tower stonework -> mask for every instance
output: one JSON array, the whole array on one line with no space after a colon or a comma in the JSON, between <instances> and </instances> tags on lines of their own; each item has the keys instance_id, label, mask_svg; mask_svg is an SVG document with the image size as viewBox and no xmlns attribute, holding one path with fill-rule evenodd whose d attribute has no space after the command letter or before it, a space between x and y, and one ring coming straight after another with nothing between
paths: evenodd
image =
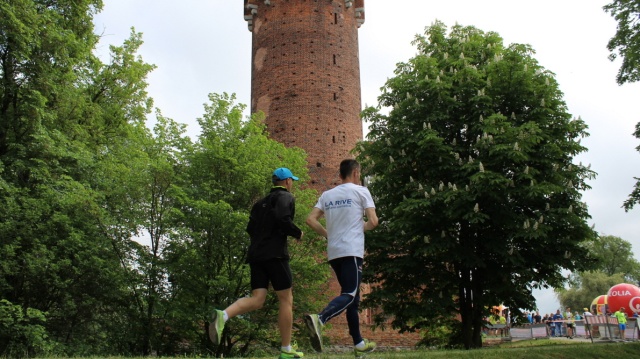
<instances>
[{"instance_id":1,"label":"tower stonework","mask_svg":"<svg viewBox=\"0 0 640 359\"><path fill-rule=\"evenodd\" d=\"M338 169L341 160L352 157L349 153L362 138L360 74L359 66L358 29L364 22L364 0L245 0L244 15L248 28L252 33L252 62L251 113L262 111L266 114L266 125L271 137L289 147L294 146L304 149L307 153L311 187L323 191L339 184Z\"/></svg>"}]
</instances>

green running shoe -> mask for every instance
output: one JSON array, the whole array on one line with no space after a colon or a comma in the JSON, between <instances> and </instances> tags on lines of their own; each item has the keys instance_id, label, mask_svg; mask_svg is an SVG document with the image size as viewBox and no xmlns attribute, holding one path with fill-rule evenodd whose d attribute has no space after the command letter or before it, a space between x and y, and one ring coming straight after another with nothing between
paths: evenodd
<instances>
[{"instance_id":1,"label":"green running shoe","mask_svg":"<svg viewBox=\"0 0 640 359\"><path fill-rule=\"evenodd\" d=\"M212 316L212 318L209 324L209 336L211 340L215 346L219 345L221 341L221 338L225 323L223 311L219 310L215 310Z\"/></svg>"},{"instance_id":2,"label":"green running shoe","mask_svg":"<svg viewBox=\"0 0 640 359\"><path fill-rule=\"evenodd\" d=\"M297 352L297 347L296 343L291 345L292 349L289 351L285 351L281 349L281 352L279 358L282 359L302 358L305 355L301 352Z\"/></svg>"},{"instance_id":3,"label":"green running shoe","mask_svg":"<svg viewBox=\"0 0 640 359\"><path fill-rule=\"evenodd\" d=\"M375 342L370 341L366 339L363 339L365 346L363 349L359 349L356 347L354 347L354 353L356 358L363 358L366 354L374 351L375 350L377 346Z\"/></svg>"},{"instance_id":4,"label":"green running shoe","mask_svg":"<svg viewBox=\"0 0 640 359\"><path fill-rule=\"evenodd\" d=\"M323 352L322 337L322 331L321 331L323 324L321 323L317 314L309 314L304 316L304 321L310 333L311 344L314 350L318 352Z\"/></svg>"}]
</instances>

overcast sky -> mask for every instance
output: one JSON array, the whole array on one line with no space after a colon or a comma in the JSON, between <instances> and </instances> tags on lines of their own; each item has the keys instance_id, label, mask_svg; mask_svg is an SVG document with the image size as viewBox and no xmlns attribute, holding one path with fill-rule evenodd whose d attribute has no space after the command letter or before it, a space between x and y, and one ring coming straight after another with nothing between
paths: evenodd
<instances>
[{"instance_id":1,"label":"overcast sky","mask_svg":"<svg viewBox=\"0 0 640 359\"><path fill-rule=\"evenodd\" d=\"M411 43L414 37L437 19L448 25L472 25L486 32L493 31L502 35L505 44L518 43L531 44L537 53L535 57L543 67L555 73L570 113L581 117L588 125L591 136L581 142L590 150L577 160L590 165L599 175L589 183L593 189L583 194L592 218L590 222L600 234L617 236L632 243L635 258L640 260L640 208L627 213L620 207L635 183L634 176L640 177L640 154L635 149L640 143L632 134L640 118L637 103L640 92L640 84L616 85L615 78L619 65L608 60L607 41L615 34L616 22L601 9L608 0L459 0L437 1L413 0L365 0L366 23L359 29L361 77L363 105L376 105L380 87L392 76L396 63L406 61L417 53ZM131 26L142 33L145 42L140 51L142 59L159 67L149 77L149 92L163 115L188 125L188 134L194 139L199 132L196 119L202 116L208 93L236 93L238 103L250 105L251 35L243 18L243 0L104 0L104 10L95 17L96 32L103 35L98 51L104 62L108 61L108 44L119 45L129 36ZM541 313L555 312L559 305L552 291L535 291Z\"/></svg>"}]
</instances>

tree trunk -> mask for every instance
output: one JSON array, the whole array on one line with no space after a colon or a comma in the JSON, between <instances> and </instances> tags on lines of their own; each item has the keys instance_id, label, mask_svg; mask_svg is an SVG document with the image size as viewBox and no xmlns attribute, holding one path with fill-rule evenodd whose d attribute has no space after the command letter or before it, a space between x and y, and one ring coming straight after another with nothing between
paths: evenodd
<instances>
[{"instance_id":1,"label":"tree trunk","mask_svg":"<svg viewBox=\"0 0 640 359\"><path fill-rule=\"evenodd\" d=\"M462 284L459 289L461 324L462 328L461 339L465 349L473 349L482 347L483 307L483 296L481 288L482 279L477 271L470 269L461 270L461 280Z\"/></svg>"},{"instance_id":2,"label":"tree trunk","mask_svg":"<svg viewBox=\"0 0 640 359\"><path fill-rule=\"evenodd\" d=\"M472 303L470 289L470 272L467 270L461 270L461 285L459 289L459 297L461 321L461 335L462 343L466 349L472 349Z\"/></svg>"},{"instance_id":3,"label":"tree trunk","mask_svg":"<svg viewBox=\"0 0 640 359\"><path fill-rule=\"evenodd\" d=\"M482 331L484 324L484 319L483 310L484 306L483 283L483 275L478 270L474 270L472 275L473 281L472 285L473 291L472 315L473 317L472 322L473 330L471 343L473 348L482 348Z\"/></svg>"}]
</instances>

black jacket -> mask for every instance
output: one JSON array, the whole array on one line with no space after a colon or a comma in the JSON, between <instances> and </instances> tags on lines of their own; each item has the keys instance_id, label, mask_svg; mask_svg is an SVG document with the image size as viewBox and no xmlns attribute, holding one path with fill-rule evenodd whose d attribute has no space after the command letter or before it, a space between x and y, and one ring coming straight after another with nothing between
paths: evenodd
<instances>
[{"instance_id":1,"label":"black jacket","mask_svg":"<svg viewBox=\"0 0 640 359\"><path fill-rule=\"evenodd\" d=\"M256 203L251 210L249 222L246 229L250 236L251 242L247 256L247 263L262 261L277 258L289 259L287 240L287 235L299 239L303 232L292 222L295 215L295 200L292 194L287 191L284 187L273 187L268 195Z\"/></svg>"}]
</instances>

